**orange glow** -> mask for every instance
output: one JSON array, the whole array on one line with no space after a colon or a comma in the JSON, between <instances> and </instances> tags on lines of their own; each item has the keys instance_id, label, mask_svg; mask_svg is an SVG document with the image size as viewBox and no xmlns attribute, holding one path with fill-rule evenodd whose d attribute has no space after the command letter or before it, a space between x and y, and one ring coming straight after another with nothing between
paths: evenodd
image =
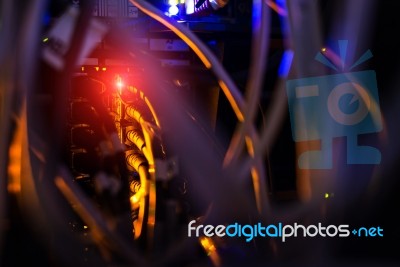
<instances>
[{"instance_id":1,"label":"orange glow","mask_svg":"<svg viewBox=\"0 0 400 267\"><path fill-rule=\"evenodd\" d=\"M150 182L149 191L149 204L148 225L154 228L155 224L155 220L156 202L156 186L154 182L152 181ZM152 230L154 229L149 229Z\"/></svg>"},{"instance_id":2,"label":"orange glow","mask_svg":"<svg viewBox=\"0 0 400 267\"><path fill-rule=\"evenodd\" d=\"M123 93L122 92L122 88L124 87L124 84L121 76L120 75L116 75L115 80L115 84L118 90L119 94Z\"/></svg>"},{"instance_id":3,"label":"orange glow","mask_svg":"<svg viewBox=\"0 0 400 267\"><path fill-rule=\"evenodd\" d=\"M260 177L258 172L255 167L252 167L251 172L252 179L253 185L256 201L257 208L260 213L262 209L261 210L262 205L260 187Z\"/></svg>"},{"instance_id":4,"label":"orange glow","mask_svg":"<svg viewBox=\"0 0 400 267\"><path fill-rule=\"evenodd\" d=\"M205 250L207 254L208 255L216 251L216 248L213 241L210 238L206 237L200 237L200 242L202 246Z\"/></svg>"},{"instance_id":5,"label":"orange glow","mask_svg":"<svg viewBox=\"0 0 400 267\"><path fill-rule=\"evenodd\" d=\"M21 183L20 179L21 173L22 149L22 132L20 128L21 127L19 127L15 134L15 135L8 152L9 156L8 174L9 178L7 188L10 193L19 193L21 190Z\"/></svg>"},{"instance_id":6,"label":"orange glow","mask_svg":"<svg viewBox=\"0 0 400 267\"><path fill-rule=\"evenodd\" d=\"M139 202L140 198L138 197L138 193L134 194L134 195L130 197L130 201L132 209L135 209L139 208Z\"/></svg>"},{"instance_id":7,"label":"orange glow","mask_svg":"<svg viewBox=\"0 0 400 267\"><path fill-rule=\"evenodd\" d=\"M276 12L280 15L282 16L286 16L287 14L286 10L282 7L280 6L275 2L271 0L269 0L268 2L267 0L267 5Z\"/></svg>"},{"instance_id":8,"label":"orange glow","mask_svg":"<svg viewBox=\"0 0 400 267\"><path fill-rule=\"evenodd\" d=\"M226 84L223 81L219 80L218 82L220 86L227 98L232 107L234 112L235 112L236 116L240 122L243 122L244 120L244 116L241 110L240 109L238 104L234 98Z\"/></svg>"},{"instance_id":9,"label":"orange glow","mask_svg":"<svg viewBox=\"0 0 400 267\"><path fill-rule=\"evenodd\" d=\"M146 103L152 114L155 121L155 123L159 128L160 126L159 120L153 107L149 100L148 101L147 97L145 97L144 100Z\"/></svg>"},{"instance_id":10,"label":"orange glow","mask_svg":"<svg viewBox=\"0 0 400 267\"><path fill-rule=\"evenodd\" d=\"M140 181L141 185L139 190L132 196L131 195L130 200L131 208L132 210L139 209L138 218L133 222L134 228L134 235L135 239L139 238L141 236L144 223L145 214L146 206L146 197L151 189L151 184L148 182L147 177L147 170L143 167L139 167L138 173L139 171ZM151 216L150 211L149 210L149 216ZM150 217L148 219L149 222L150 218Z\"/></svg>"},{"instance_id":11,"label":"orange glow","mask_svg":"<svg viewBox=\"0 0 400 267\"><path fill-rule=\"evenodd\" d=\"M249 136L245 136L245 140L247 147L248 152L251 157L254 157L255 154L254 149L253 141Z\"/></svg>"},{"instance_id":12,"label":"orange glow","mask_svg":"<svg viewBox=\"0 0 400 267\"><path fill-rule=\"evenodd\" d=\"M216 247L212 239L208 237L199 237L200 243L207 254L210 258L213 263L214 266L221 266L221 260L216 248Z\"/></svg>"},{"instance_id":13,"label":"orange glow","mask_svg":"<svg viewBox=\"0 0 400 267\"><path fill-rule=\"evenodd\" d=\"M139 93L141 99L143 99L150 110L154 119L156 126L160 127L160 125L159 120L154 108L151 103L148 99L144 94L143 92L138 90L136 87L132 86L128 86L128 90L135 94Z\"/></svg>"}]
</instances>

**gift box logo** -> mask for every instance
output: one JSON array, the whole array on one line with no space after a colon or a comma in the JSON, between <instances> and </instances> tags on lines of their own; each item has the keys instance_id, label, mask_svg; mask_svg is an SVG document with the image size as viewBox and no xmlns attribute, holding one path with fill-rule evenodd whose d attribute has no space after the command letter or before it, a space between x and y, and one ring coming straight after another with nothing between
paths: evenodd
<instances>
[{"instance_id":1,"label":"gift box logo","mask_svg":"<svg viewBox=\"0 0 400 267\"><path fill-rule=\"evenodd\" d=\"M376 76L373 70L366 71L349 72L323 76L289 80L286 84L293 140L297 142L308 141L320 141L320 150L312 150L304 152L298 156L298 168L303 169L331 169L333 164L332 143L334 137L346 137L346 152L347 164L379 164L381 160L381 152L375 147L358 145L358 134L376 133L382 130L382 125ZM326 59L322 54L318 53L315 59L332 69L339 70L336 66ZM372 57L372 53L368 50L364 55L351 66L349 70L362 63ZM346 49L347 41L339 41L340 55L343 63Z\"/></svg>"}]
</instances>

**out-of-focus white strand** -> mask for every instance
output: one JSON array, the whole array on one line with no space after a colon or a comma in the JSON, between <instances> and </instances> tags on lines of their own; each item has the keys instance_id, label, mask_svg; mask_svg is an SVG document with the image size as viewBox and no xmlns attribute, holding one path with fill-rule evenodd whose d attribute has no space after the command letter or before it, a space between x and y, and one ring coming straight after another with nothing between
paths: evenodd
<instances>
[{"instance_id":1,"label":"out-of-focus white strand","mask_svg":"<svg viewBox=\"0 0 400 267\"><path fill-rule=\"evenodd\" d=\"M253 14L253 36L251 54L252 58L247 82L245 90L246 96L246 105L244 119L243 123L240 123L234 133L224 161L224 165L237 165L237 161L243 150L246 136L249 138L250 145L249 149L250 157L254 158L250 172L252 179L254 193L256 201L257 209L259 213L265 213L269 208L267 194L267 190L265 165L263 161L263 157L259 155L254 147L258 142L258 133L254 131L255 119L257 113L259 101L263 86L265 69L267 60L269 44L270 30L270 10L263 0L259 1L254 1L252 10ZM248 173L244 173L238 178L244 178L248 177Z\"/></svg>"},{"instance_id":2,"label":"out-of-focus white strand","mask_svg":"<svg viewBox=\"0 0 400 267\"><path fill-rule=\"evenodd\" d=\"M322 72L319 66L314 64L310 64L310 60L314 58L317 51L319 51L323 46L321 22L317 1L309 0L306 1L302 0L292 0L287 2L288 15L286 19L289 26L287 38L289 38L289 42L292 47L285 47L288 49L292 49L294 52L294 57L293 62L294 72L300 77L305 77Z\"/></svg>"},{"instance_id":3,"label":"out-of-focus white strand","mask_svg":"<svg viewBox=\"0 0 400 267\"><path fill-rule=\"evenodd\" d=\"M331 38L338 38L348 40L350 45L347 49L347 56L346 54L347 64L355 62L353 62L357 56L355 53L356 48L369 43L372 41L370 32L374 27L376 6L378 1L374 0L353 0L351 1L344 1L342 6L338 7L338 9L331 11L334 13L333 20L332 29L330 30Z\"/></svg>"}]
</instances>

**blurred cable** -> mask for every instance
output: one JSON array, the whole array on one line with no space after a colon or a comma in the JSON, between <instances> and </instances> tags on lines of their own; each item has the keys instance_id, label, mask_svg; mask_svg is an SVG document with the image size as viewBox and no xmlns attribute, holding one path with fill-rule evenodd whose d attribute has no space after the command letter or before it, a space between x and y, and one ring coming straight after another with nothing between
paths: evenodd
<instances>
[{"instance_id":1,"label":"blurred cable","mask_svg":"<svg viewBox=\"0 0 400 267\"><path fill-rule=\"evenodd\" d=\"M255 119L257 113L260 96L263 88L264 77L268 53L270 30L270 10L263 0L254 0L252 10L252 33L253 31L251 54L251 63L249 69L249 73L245 90L246 98L246 106L244 112L244 121L240 122L234 133L224 159L224 163L225 167L230 166L234 166L238 164L239 157L242 152L246 140L247 148L249 156L253 159L254 164L251 171L258 210L262 212L263 208L268 202L266 192L267 188L266 181L265 165L263 162L263 155L255 154L254 144L258 143L258 134L254 131Z\"/></svg>"},{"instance_id":2,"label":"blurred cable","mask_svg":"<svg viewBox=\"0 0 400 267\"><path fill-rule=\"evenodd\" d=\"M176 21L166 16L158 9L146 1L140 0L129 0L133 4L144 13L159 22L172 31L184 41L196 54L207 68L212 70L218 78L220 86L232 107L239 121L244 121L243 112L245 104L241 93L218 59L210 49L192 32Z\"/></svg>"},{"instance_id":3,"label":"blurred cable","mask_svg":"<svg viewBox=\"0 0 400 267\"><path fill-rule=\"evenodd\" d=\"M356 56L357 49L365 47L369 49L374 37L371 34L371 29L374 29L377 14L376 11L378 4L378 0L353 0L351 1L336 1L332 11L332 20L331 29L329 29L328 41L332 41L335 44L337 40L348 40L348 45L344 55L343 56L344 61L342 64L350 66L355 62L357 55Z\"/></svg>"},{"instance_id":4,"label":"blurred cable","mask_svg":"<svg viewBox=\"0 0 400 267\"><path fill-rule=\"evenodd\" d=\"M133 4L146 14L158 21L178 35L182 40L186 42L199 57L207 68L211 69L219 79L219 84L234 111L239 122L243 122L246 120L244 112L246 104L236 86L219 61L211 51L189 30L183 27L177 22L166 17L156 8L144 1L140 0L130 0ZM270 19L268 9L262 1L254 3L255 7L253 24L255 28L254 36L255 40L254 44L255 51L252 55L254 64L252 67L252 73L247 86L249 90L248 95L249 101L253 103L257 102L260 94L265 66L265 60L268 49L267 45L269 34L268 28ZM257 164L253 167L252 175L255 182L256 196L259 207L261 211L261 203L267 203L265 188L265 172L261 161L256 160ZM257 107L256 104L247 111L249 117L248 122L244 127L242 134L240 134L243 143L246 130L249 134L253 140L257 139L252 117L254 118ZM237 151L242 151L238 148Z\"/></svg>"},{"instance_id":5,"label":"blurred cable","mask_svg":"<svg viewBox=\"0 0 400 267\"><path fill-rule=\"evenodd\" d=\"M15 32L13 20L15 9L13 1L2 1L0 8L0 39L2 40L0 43L0 62L3 62L0 66L0 127L1 131L0 138L0 260L1 262L3 252L2 248L4 237L6 233L7 215L7 203L8 205L7 194L8 160L9 146L12 133L12 121L13 85L13 79L15 68L14 62L15 62L14 53L11 53L13 44L15 40Z\"/></svg>"},{"instance_id":6,"label":"blurred cable","mask_svg":"<svg viewBox=\"0 0 400 267\"><path fill-rule=\"evenodd\" d=\"M278 79L275 85L274 94L271 101L271 105L267 111L266 119L267 121L267 126L261 134L259 142L256 147L260 154L265 154L274 142L275 138L287 112L286 84L287 78L306 77L322 73L320 68L312 64L309 64L309 60L315 58L315 53L321 49L322 45L322 30L320 25L321 20L317 1L289 0L276 0L275 6L279 12L282 26L282 30L284 41L284 47L285 51L282 58ZM303 179L302 182L309 183L308 179ZM307 194L306 191L298 194ZM308 185L302 187L308 189Z\"/></svg>"},{"instance_id":7,"label":"blurred cable","mask_svg":"<svg viewBox=\"0 0 400 267\"><path fill-rule=\"evenodd\" d=\"M128 263L133 265L144 266L148 265L145 261L143 256L139 254L139 250L135 249L130 242L126 242L126 240L116 233L116 229L112 227L116 222L111 218L103 216L101 212L84 193L80 187L73 182L73 178L70 174L69 170L61 166L59 172L54 181L57 187L61 192L69 203L74 203L74 209L88 226L93 236L93 241L96 242L99 247L104 249L107 251L119 256L123 259L125 264Z\"/></svg>"},{"instance_id":8,"label":"blurred cable","mask_svg":"<svg viewBox=\"0 0 400 267\"><path fill-rule=\"evenodd\" d=\"M298 77L307 77L312 75L321 74L321 70L320 66L314 64L310 64L310 60L314 58L317 51L319 51L323 46L323 36L321 22L322 22L318 6L318 1L302 0L278 0L287 10L287 16L282 16L282 21L285 41L285 49L293 51L294 55L292 67L289 74Z\"/></svg>"},{"instance_id":9,"label":"blurred cable","mask_svg":"<svg viewBox=\"0 0 400 267\"><path fill-rule=\"evenodd\" d=\"M19 1L2 1L1 6L0 37L2 41L0 45L0 62L2 62L0 69L0 125L2 132L0 139L0 203L0 240L2 237L5 220L5 214L8 208L7 193L9 157L10 143L15 133L16 121L19 120L22 105L25 100L27 91L30 86L34 84L33 80L35 73L35 57L37 53L40 23L45 7L47 1L33 1L28 5ZM26 16L20 16L22 3L26 8L30 12L22 13ZM18 170L21 169L22 162L13 162Z\"/></svg>"}]
</instances>

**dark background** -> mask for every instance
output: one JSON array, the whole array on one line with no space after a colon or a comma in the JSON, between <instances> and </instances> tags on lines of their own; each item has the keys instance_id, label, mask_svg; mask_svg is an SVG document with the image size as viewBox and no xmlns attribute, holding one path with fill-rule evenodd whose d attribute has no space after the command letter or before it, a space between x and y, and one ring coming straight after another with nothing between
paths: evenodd
<instances>
[{"instance_id":1,"label":"dark background","mask_svg":"<svg viewBox=\"0 0 400 267\"><path fill-rule=\"evenodd\" d=\"M400 260L396 243L400 237L397 215L399 208L398 192L400 187L398 166L400 146L398 137L400 132L398 121L400 97L398 90L400 84L399 53L400 42L396 36L400 25L399 13L400 2L395 0L376 1L367 31L370 41L359 44L356 50L359 55L367 49L371 50L374 56L370 61L361 67L376 70L381 110L386 125L383 132L384 140L377 145L381 146L382 158L378 180L372 193L364 191L358 192L347 191L347 195L340 201L327 204L328 214L326 221L339 224L345 223L354 226L381 226L384 230L384 237L379 239L362 239L352 238L332 241L320 246L320 243L302 239L281 245L261 244L267 247L266 251L274 256L263 255L263 250L258 247L255 251L241 253L256 254L252 260L233 250L226 252L227 266L249 262L253 264L269 264L273 266L320 266L321 262L326 266L398 266ZM8 221L8 228L0 266L22 266L26 265L45 266L58 266L58 260L53 258L45 246L32 234L29 221L21 214L17 200L11 194L9 198ZM269 178L271 199L277 209L287 207L299 200L296 192L295 145L291 136L290 122L287 116L275 142L267 156L266 163L270 168ZM221 39L224 44L223 64L240 87L244 89L248 73L249 59L251 49L249 20L243 19L243 31L239 33L225 33ZM259 102L263 110L268 107L271 94L277 79L277 73L284 47L279 16L273 12L272 17L271 45L265 77L264 92ZM336 16L343 11L342 7L349 1L319 0L322 19L321 26L326 43L332 43L341 36L332 30L336 24L340 24ZM229 135L236 125L225 99L219 101L217 134ZM347 168L343 170L341 179L371 179L373 168L358 168ZM49 17L57 17L69 1L49 1ZM318 215L312 213L298 220L315 223ZM211 264L200 256L198 264ZM77 265L88 266L81 259L77 259ZM236 1L232 1L229 7L233 6ZM195 261L189 266L197 266ZM68 256L69 248L65 247ZM77 258L81 255L70 255ZM251 14L241 14L245 17ZM239 15L233 12L232 16ZM377 141L373 135L372 140Z\"/></svg>"}]
</instances>

